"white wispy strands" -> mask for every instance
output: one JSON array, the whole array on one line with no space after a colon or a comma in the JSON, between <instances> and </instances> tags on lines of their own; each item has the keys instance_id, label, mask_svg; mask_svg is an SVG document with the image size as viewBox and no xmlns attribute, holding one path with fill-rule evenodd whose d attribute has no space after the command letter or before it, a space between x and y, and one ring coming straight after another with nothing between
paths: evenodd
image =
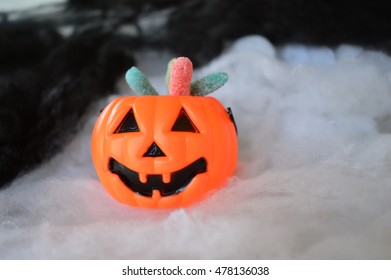
<instances>
[{"instance_id":1,"label":"white wispy strands","mask_svg":"<svg viewBox=\"0 0 391 280\"><path fill-rule=\"evenodd\" d=\"M391 58L383 53L364 50L353 46L341 46L335 49L290 45L277 49L261 37L252 36L239 40L222 55L194 73L195 79L214 72L227 72L230 78L226 85L211 95L233 110L239 133L239 161L235 175L226 186L190 208L173 210L149 210L124 206L114 201L104 190L94 172L90 154L90 135L99 111L109 100L103 100L91 109L84 128L62 153L38 169L22 177L0 193L0 258L67 258L85 259L205 258L306 259L352 258L354 259L391 258ZM149 77L154 85L161 85L157 92L164 92L165 59L156 60L159 56L147 55L138 59L140 69ZM161 73L147 71L157 64L161 65ZM131 94L125 86L122 95Z\"/></svg>"}]
</instances>

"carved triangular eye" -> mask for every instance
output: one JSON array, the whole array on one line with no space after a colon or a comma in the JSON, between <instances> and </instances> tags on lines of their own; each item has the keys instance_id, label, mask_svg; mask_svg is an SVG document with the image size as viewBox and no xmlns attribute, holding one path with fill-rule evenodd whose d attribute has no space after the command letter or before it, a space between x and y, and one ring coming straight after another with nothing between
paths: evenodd
<instances>
[{"instance_id":1,"label":"carved triangular eye","mask_svg":"<svg viewBox=\"0 0 391 280\"><path fill-rule=\"evenodd\" d=\"M138 126L132 109L131 109L124 118L121 123L116 130L116 133L137 132L139 132L140 131Z\"/></svg>"},{"instance_id":2,"label":"carved triangular eye","mask_svg":"<svg viewBox=\"0 0 391 280\"><path fill-rule=\"evenodd\" d=\"M172 131L189 132L193 132L197 133L199 132L195 125L193 123L188 115L182 107L177 119L174 124L172 128Z\"/></svg>"}]
</instances>

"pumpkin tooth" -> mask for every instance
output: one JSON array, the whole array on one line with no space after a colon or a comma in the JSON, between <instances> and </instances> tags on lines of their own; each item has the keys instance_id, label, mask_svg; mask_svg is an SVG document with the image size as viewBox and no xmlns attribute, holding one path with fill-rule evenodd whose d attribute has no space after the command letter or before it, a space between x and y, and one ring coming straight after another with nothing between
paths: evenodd
<instances>
[{"instance_id":1,"label":"pumpkin tooth","mask_svg":"<svg viewBox=\"0 0 391 280\"><path fill-rule=\"evenodd\" d=\"M141 173L141 171L139 174L139 178L140 182L145 183L147 183L148 177L147 179L147 174L145 173Z\"/></svg>"},{"instance_id":2,"label":"pumpkin tooth","mask_svg":"<svg viewBox=\"0 0 391 280\"><path fill-rule=\"evenodd\" d=\"M164 173L166 174L162 174L162 179L164 183L170 183L171 181L171 173Z\"/></svg>"},{"instance_id":3,"label":"pumpkin tooth","mask_svg":"<svg viewBox=\"0 0 391 280\"><path fill-rule=\"evenodd\" d=\"M154 189L152 194L152 198L153 200L157 200L157 201L161 198L161 194L159 190Z\"/></svg>"}]
</instances>

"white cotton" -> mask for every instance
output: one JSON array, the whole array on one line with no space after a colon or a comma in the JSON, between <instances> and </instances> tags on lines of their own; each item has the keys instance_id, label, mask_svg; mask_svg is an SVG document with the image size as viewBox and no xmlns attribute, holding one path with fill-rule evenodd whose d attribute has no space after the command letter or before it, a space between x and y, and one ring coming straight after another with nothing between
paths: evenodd
<instances>
[{"instance_id":1,"label":"white cotton","mask_svg":"<svg viewBox=\"0 0 391 280\"><path fill-rule=\"evenodd\" d=\"M49 162L13 182L11 186L0 192L0 259L40 258L73 259L304 259L391 259L391 58L384 53L365 50L357 46L342 45L336 49L298 45L289 45L277 49L264 38L253 36L237 41L221 55L203 67L195 70L195 77L201 77L213 72L224 71L230 75L227 84L212 95L233 111L239 134L239 159L236 172L227 185L199 203L186 209L164 210L153 210L124 206L113 200L106 192L95 174L90 153L90 135L100 109L115 96L99 101L86 116L85 126L64 150ZM167 58L163 55L139 54L138 65L160 92L164 91L164 80ZM131 94L129 89L121 86L121 95Z\"/></svg>"},{"instance_id":2,"label":"white cotton","mask_svg":"<svg viewBox=\"0 0 391 280\"><path fill-rule=\"evenodd\" d=\"M13 0L11 1L1 1L0 4L0 11L5 12L13 12L23 10L35 9L38 6L40 6L40 12L42 12L43 8L41 8L45 5L56 4L61 4L65 2L65 0Z\"/></svg>"}]
</instances>

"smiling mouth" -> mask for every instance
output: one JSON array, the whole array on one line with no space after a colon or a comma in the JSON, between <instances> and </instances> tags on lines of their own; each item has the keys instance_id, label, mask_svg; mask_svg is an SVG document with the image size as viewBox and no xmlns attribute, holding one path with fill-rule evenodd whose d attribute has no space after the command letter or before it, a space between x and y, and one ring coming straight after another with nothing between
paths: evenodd
<instances>
[{"instance_id":1,"label":"smiling mouth","mask_svg":"<svg viewBox=\"0 0 391 280\"><path fill-rule=\"evenodd\" d=\"M204 158L200 158L187 166L179 170L172 173L170 182L164 183L161 174L151 174L147 175L147 181L144 183L140 181L139 173L128 168L114 159L112 157L109 161L109 169L112 173L117 174L123 183L131 190L143 196L152 197L153 190L159 190L162 197L177 194L184 190L197 174L206 172L206 161Z\"/></svg>"}]
</instances>

